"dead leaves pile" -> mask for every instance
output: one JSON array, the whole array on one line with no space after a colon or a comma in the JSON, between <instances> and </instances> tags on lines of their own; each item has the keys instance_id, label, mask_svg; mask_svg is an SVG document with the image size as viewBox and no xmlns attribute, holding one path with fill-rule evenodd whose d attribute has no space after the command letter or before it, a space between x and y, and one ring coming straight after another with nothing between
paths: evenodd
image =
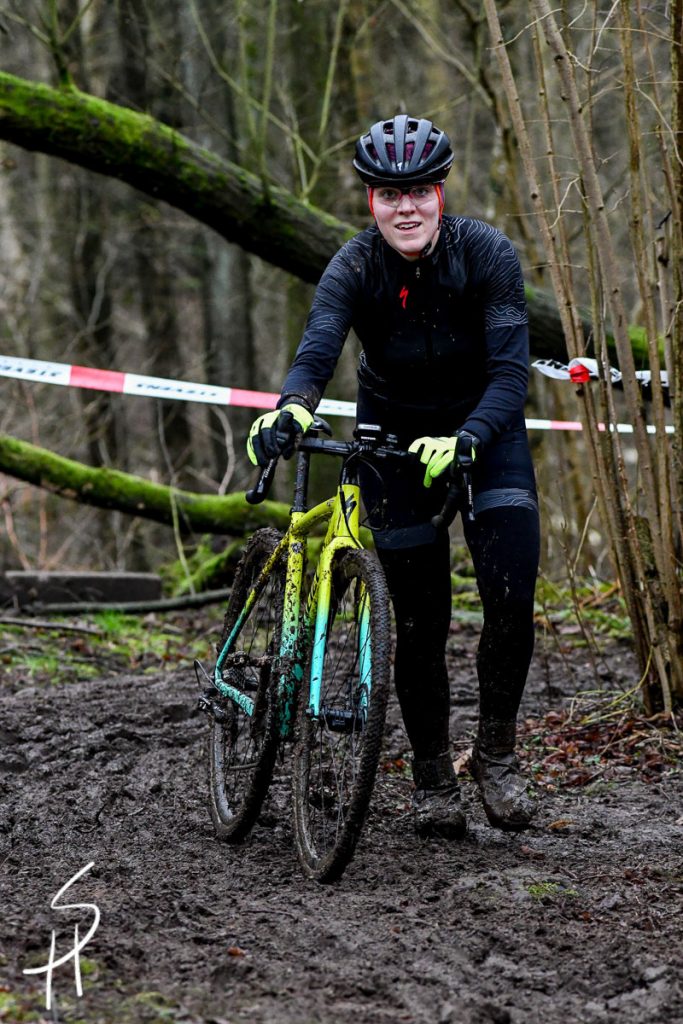
<instances>
[{"instance_id":1,"label":"dead leaves pile","mask_svg":"<svg viewBox=\"0 0 683 1024\"><path fill-rule=\"evenodd\" d=\"M539 785L550 790L562 788L587 786L599 780L611 781L636 774L647 782L658 781L677 771L683 771L683 715L645 717L639 710L632 694L605 694L595 691L576 697L568 709L549 712L540 719L529 718L520 726L518 740L519 751L524 767Z\"/></svg>"}]
</instances>

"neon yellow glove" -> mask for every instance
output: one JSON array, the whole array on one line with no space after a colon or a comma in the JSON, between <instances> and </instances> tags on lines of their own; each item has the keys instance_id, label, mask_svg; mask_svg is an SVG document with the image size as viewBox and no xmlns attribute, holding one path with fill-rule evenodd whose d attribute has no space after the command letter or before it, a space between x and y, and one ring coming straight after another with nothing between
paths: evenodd
<instances>
[{"instance_id":1,"label":"neon yellow glove","mask_svg":"<svg viewBox=\"0 0 683 1024\"><path fill-rule=\"evenodd\" d=\"M287 460L293 453L297 437L307 431L313 422L313 414L304 406L294 403L288 403L281 408L261 415L252 423L247 442L247 453L250 460L254 465L266 466L271 459L281 455Z\"/></svg>"},{"instance_id":2,"label":"neon yellow glove","mask_svg":"<svg viewBox=\"0 0 683 1024\"><path fill-rule=\"evenodd\" d=\"M436 437L426 436L416 439L409 447L408 451L418 455L420 460L426 467L423 484L427 488L431 487L433 480L442 474L453 462L457 445L457 440L454 436L446 437Z\"/></svg>"},{"instance_id":3,"label":"neon yellow glove","mask_svg":"<svg viewBox=\"0 0 683 1024\"><path fill-rule=\"evenodd\" d=\"M409 451L418 455L420 460L426 467L423 484L426 488L430 487L434 479L438 477L456 461L464 469L470 469L476 460L478 447L480 443L478 438L466 431L458 431L454 436L446 437L437 437L427 436L416 439L409 447Z\"/></svg>"}]
</instances>

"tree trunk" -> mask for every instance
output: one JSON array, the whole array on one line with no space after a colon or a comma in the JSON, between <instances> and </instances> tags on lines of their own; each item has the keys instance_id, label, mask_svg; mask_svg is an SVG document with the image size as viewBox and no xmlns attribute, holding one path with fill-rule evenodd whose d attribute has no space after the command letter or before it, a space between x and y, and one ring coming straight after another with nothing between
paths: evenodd
<instances>
[{"instance_id":1,"label":"tree trunk","mask_svg":"<svg viewBox=\"0 0 683 1024\"><path fill-rule=\"evenodd\" d=\"M200 255L201 333L203 338L206 378L222 385L238 380L246 389L256 389L265 382L259 379L256 338L253 324L256 298L252 278L252 265L255 261L245 249L233 244L226 245L222 238L197 226L194 250ZM224 491L238 487L254 473L242 445L235 446L233 438L246 437L253 417L253 410L235 408L220 411L210 407L207 411L212 453L212 475ZM203 84L206 71L204 50L188 53L184 70L192 96L202 95L202 105L213 120L224 128L224 133L215 144L220 146L220 154L233 162L238 158L238 140L244 136L239 118L245 116L245 108L236 104L232 90L225 87L203 93ZM197 6L203 23L212 25L211 42L215 52L230 66L238 66L243 46L241 22L227 8L217 20L210 4L204 0Z\"/></svg>"},{"instance_id":2,"label":"tree trunk","mask_svg":"<svg viewBox=\"0 0 683 1024\"><path fill-rule=\"evenodd\" d=\"M182 342L177 313L177 260L174 243L177 228L157 212L157 202L151 209L148 201L136 196L130 211L131 232L140 283L144 283L140 293L140 305L146 329L146 356L141 356L150 374L173 378L183 373ZM170 125L181 121L179 93L165 81L157 81L147 74L146 57L149 50L148 27L138 0L120 0L117 23L121 53L120 68L110 81L108 96L123 95L136 109L151 111ZM192 442L186 403L158 401L157 406L156 439L160 464L184 483L186 479L185 469L193 462ZM177 49L180 41L172 37L177 28L176 11L168 5L162 15L164 19L160 27L170 46Z\"/></svg>"}]
</instances>

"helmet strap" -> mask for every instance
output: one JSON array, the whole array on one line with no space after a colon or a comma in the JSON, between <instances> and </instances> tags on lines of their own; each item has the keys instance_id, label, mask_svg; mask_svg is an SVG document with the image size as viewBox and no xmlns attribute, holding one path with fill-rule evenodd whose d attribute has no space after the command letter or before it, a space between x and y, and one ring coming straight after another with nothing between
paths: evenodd
<instances>
[{"instance_id":1,"label":"helmet strap","mask_svg":"<svg viewBox=\"0 0 683 1024\"><path fill-rule=\"evenodd\" d=\"M439 225L441 224L445 202L445 190L443 181L435 184L436 189L438 197L439 203Z\"/></svg>"},{"instance_id":2,"label":"helmet strap","mask_svg":"<svg viewBox=\"0 0 683 1024\"><path fill-rule=\"evenodd\" d=\"M374 190L370 185L367 189L368 204L369 206L370 212L373 218L375 217L374 210Z\"/></svg>"},{"instance_id":3,"label":"helmet strap","mask_svg":"<svg viewBox=\"0 0 683 1024\"><path fill-rule=\"evenodd\" d=\"M445 190L443 181L435 184L435 187L438 198L439 205L438 228L440 230L442 222L443 211L445 203ZM433 246L433 242L431 239L420 253L420 257L423 258L429 254Z\"/></svg>"}]
</instances>

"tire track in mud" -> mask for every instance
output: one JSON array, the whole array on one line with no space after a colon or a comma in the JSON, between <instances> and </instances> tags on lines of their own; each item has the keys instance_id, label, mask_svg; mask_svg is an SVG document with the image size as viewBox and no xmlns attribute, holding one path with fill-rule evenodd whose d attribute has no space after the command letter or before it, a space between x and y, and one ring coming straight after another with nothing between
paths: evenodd
<instances>
[{"instance_id":1,"label":"tire track in mud","mask_svg":"<svg viewBox=\"0 0 683 1024\"><path fill-rule=\"evenodd\" d=\"M381 1024L398 1021L433 1024L547 1024L551 1022L683 1022L681 933L683 897L682 775L651 785L626 772L618 783L545 795L536 828L521 836L506 836L487 827L470 783L463 786L471 829L462 844L416 840L409 816L410 782L400 775L381 773L359 853L341 882L331 887L312 886L300 876L291 841L287 763L281 766L260 826L243 846L232 850L214 841L205 802L204 754L205 722L193 708L197 687L189 670L152 676L121 675L57 688L29 688L0 697L0 968L7 1006L41 1009L45 982L22 975L22 968L46 962L52 927L68 946L74 921L50 911L50 899L85 863L95 862L73 899L98 904L101 925L86 952L91 969L82 999L75 999L72 965L56 970L53 983L61 1021L139 1021ZM473 666L456 714L456 737L471 720ZM405 754L405 741L392 703L387 758ZM526 700L534 707L545 690L547 672L538 664Z\"/></svg>"}]
</instances>

